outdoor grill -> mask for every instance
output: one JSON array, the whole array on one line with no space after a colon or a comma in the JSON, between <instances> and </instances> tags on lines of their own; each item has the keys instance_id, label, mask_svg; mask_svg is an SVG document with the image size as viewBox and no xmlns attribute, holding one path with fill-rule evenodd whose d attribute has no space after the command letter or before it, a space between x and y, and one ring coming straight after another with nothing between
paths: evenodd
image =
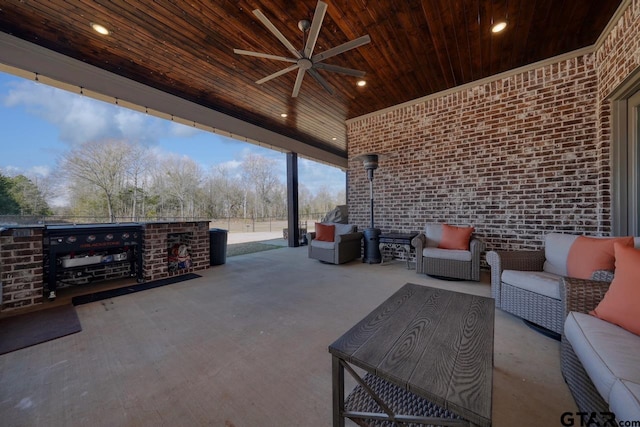
<instances>
[{"instance_id":1,"label":"outdoor grill","mask_svg":"<svg viewBox=\"0 0 640 427\"><path fill-rule=\"evenodd\" d=\"M47 249L44 261L45 275L49 292L49 299L54 299L59 282L66 276L80 277L85 276L91 277L94 267L113 265L117 263L129 263L129 273L131 277L136 277L139 282L143 280L142 267L142 226L136 223L126 224L48 225L44 232L44 242Z\"/></svg>"}]
</instances>

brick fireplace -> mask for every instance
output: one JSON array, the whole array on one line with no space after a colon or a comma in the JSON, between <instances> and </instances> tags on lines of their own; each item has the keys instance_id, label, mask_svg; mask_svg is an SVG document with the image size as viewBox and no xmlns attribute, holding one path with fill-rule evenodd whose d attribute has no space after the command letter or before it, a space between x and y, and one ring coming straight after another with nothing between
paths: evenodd
<instances>
[{"instance_id":1,"label":"brick fireplace","mask_svg":"<svg viewBox=\"0 0 640 427\"><path fill-rule=\"evenodd\" d=\"M208 268L210 263L209 248L209 223L205 221L197 222L183 222L149 223L144 225L143 253L144 255L143 266L145 280L155 280L196 271ZM184 260L185 255L180 254L181 249L189 255L189 263ZM173 254L174 248L177 253Z\"/></svg>"}]
</instances>

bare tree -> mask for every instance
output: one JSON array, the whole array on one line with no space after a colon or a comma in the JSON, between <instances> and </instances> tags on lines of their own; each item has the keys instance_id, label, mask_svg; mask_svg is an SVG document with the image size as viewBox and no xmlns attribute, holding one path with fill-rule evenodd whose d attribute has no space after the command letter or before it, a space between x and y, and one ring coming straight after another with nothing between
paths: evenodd
<instances>
[{"instance_id":1,"label":"bare tree","mask_svg":"<svg viewBox=\"0 0 640 427\"><path fill-rule=\"evenodd\" d=\"M69 152L61 160L59 166L64 185L59 188L65 190L71 205L70 212L89 217L98 217L108 215L111 221L123 216L132 220L209 217L230 219L244 215L245 219L250 217L255 221L261 218L287 216L287 195L286 186L279 178L279 163L275 160L251 153L244 156L238 170L222 166L212 167L207 175L195 161L185 156L169 155L158 158L144 146L124 141L87 142ZM306 215L330 210L344 198L344 191L337 195L325 188L314 196L304 186L300 186L301 195L299 201L301 212Z\"/></svg>"},{"instance_id":2,"label":"bare tree","mask_svg":"<svg viewBox=\"0 0 640 427\"><path fill-rule=\"evenodd\" d=\"M212 206L215 206L215 212L227 218L228 226L230 228L230 219L235 215L239 215L243 205L243 194L242 184L239 176L234 176L233 171L228 165L219 165L212 169L209 177L210 189L210 198Z\"/></svg>"},{"instance_id":3,"label":"bare tree","mask_svg":"<svg viewBox=\"0 0 640 427\"><path fill-rule=\"evenodd\" d=\"M132 221L138 221L138 192L141 188L144 198L144 185L140 187L144 173L148 170L153 161L153 156L148 149L139 143L133 143L130 147L130 159L127 171L127 175L131 181L131 184L133 188L131 214Z\"/></svg>"},{"instance_id":4,"label":"bare tree","mask_svg":"<svg viewBox=\"0 0 640 427\"><path fill-rule=\"evenodd\" d=\"M242 166L242 171L243 180L247 187L245 191L249 189L253 200L252 209L252 218L255 220L258 216L259 210L262 217L266 216L268 206L272 203L271 194L275 186L279 181L276 173L277 161L258 155L250 153L244 156Z\"/></svg>"},{"instance_id":5,"label":"bare tree","mask_svg":"<svg viewBox=\"0 0 640 427\"><path fill-rule=\"evenodd\" d=\"M164 173L165 187L168 195L172 196L178 203L180 210L180 217L185 219L185 210L187 210L191 217L195 217L195 196L203 180L203 172L197 163L188 157L172 156L168 156L161 164L161 169Z\"/></svg>"},{"instance_id":6,"label":"bare tree","mask_svg":"<svg viewBox=\"0 0 640 427\"><path fill-rule=\"evenodd\" d=\"M70 179L88 182L99 189L105 196L109 218L111 222L115 222L114 207L114 197L122 187L125 179L125 174L129 166L130 159L128 155L129 144L121 140L111 140L107 141L89 141L73 149L61 158L60 169Z\"/></svg>"}]
</instances>

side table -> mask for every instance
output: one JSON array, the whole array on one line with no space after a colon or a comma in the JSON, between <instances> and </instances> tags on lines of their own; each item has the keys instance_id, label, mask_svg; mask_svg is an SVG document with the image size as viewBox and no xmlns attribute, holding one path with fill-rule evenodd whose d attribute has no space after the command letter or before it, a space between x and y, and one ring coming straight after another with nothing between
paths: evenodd
<instances>
[{"instance_id":1,"label":"side table","mask_svg":"<svg viewBox=\"0 0 640 427\"><path fill-rule=\"evenodd\" d=\"M410 264L409 260L412 246L411 243L412 239L420 233L415 232L409 233L382 233L379 237L379 248L382 255L382 249L386 247L404 250L407 263L407 269L410 269ZM384 256L381 255L381 265L384 261Z\"/></svg>"}]
</instances>

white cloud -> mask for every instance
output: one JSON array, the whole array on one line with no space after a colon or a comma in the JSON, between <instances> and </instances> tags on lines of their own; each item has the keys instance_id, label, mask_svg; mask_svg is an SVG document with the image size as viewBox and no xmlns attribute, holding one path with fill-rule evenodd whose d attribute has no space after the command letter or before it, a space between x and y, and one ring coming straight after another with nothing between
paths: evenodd
<instances>
[{"instance_id":1,"label":"white cloud","mask_svg":"<svg viewBox=\"0 0 640 427\"><path fill-rule=\"evenodd\" d=\"M11 82L11 88L4 100L4 105L8 107L24 107L30 113L52 124L57 127L60 141L73 145L89 141L108 139L122 139L139 142L148 145L152 145L156 143L159 137L169 132L169 127L172 123L128 109L34 82L27 81Z\"/></svg>"},{"instance_id":2,"label":"white cloud","mask_svg":"<svg viewBox=\"0 0 640 427\"><path fill-rule=\"evenodd\" d=\"M331 190L340 191L345 190L345 173L341 169L306 159L299 159L299 168L300 182L308 188L312 193L316 193L321 187L325 187Z\"/></svg>"},{"instance_id":3,"label":"white cloud","mask_svg":"<svg viewBox=\"0 0 640 427\"><path fill-rule=\"evenodd\" d=\"M204 131L199 129L192 126L187 126L180 123L172 122L169 126L168 132L173 136L183 138L188 138L196 135Z\"/></svg>"},{"instance_id":4,"label":"white cloud","mask_svg":"<svg viewBox=\"0 0 640 427\"><path fill-rule=\"evenodd\" d=\"M286 182L286 169L285 154L266 148L200 130L194 127L172 122L41 84L25 80L9 82L7 94L0 100L5 106L13 108L22 108L33 116L33 120L43 120L53 125L59 133L58 137L61 142L71 145L92 141L107 139L121 139L142 143L152 150L161 158L172 155L170 151L159 148L158 141L162 138L164 146L165 135L185 139L200 135L207 135L206 145L193 158L206 170L213 164L218 164L219 157L215 157L218 150L222 153L235 152L235 159L219 163L237 171L247 153L252 153L276 160L279 176L282 182ZM299 158L300 183L315 193L322 187L341 192L345 186L345 173L339 169L305 159ZM50 166L34 166L29 169L5 166L6 173L20 173L46 176L52 171ZM181 143L180 147L187 145ZM202 137L198 143L202 143Z\"/></svg>"},{"instance_id":5,"label":"white cloud","mask_svg":"<svg viewBox=\"0 0 640 427\"><path fill-rule=\"evenodd\" d=\"M116 110L113 111L114 131L116 135L115 129L117 129L117 135L122 138L127 140L134 141L147 145L153 144L161 135L166 127L166 123L163 123L161 119L151 117L136 111L112 107Z\"/></svg>"},{"instance_id":6,"label":"white cloud","mask_svg":"<svg viewBox=\"0 0 640 427\"><path fill-rule=\"evenodd\" d=\"M46 177L50 175L52 171L51 167L46 165L38 165L32 166L27 169L20 167L11 165L7 165L0 168L0 173L7 176L12 176L23 175L29 177Z\"/></svg>"},{"instance_id":7,"label":"white cloud","mask_svg":"<svg viewBox=\"0 0 640 427\"><path fill-rule=\"evenodd\" d=\"M226 168L232 170L236 170L240 168L242 164L242 162L237 160L231 160L229 161L223 162L219 164L222 168Z\"/></svg>"},{"instance_id":8,"label":"white cloud","mask_svg":"<svg viewBox=\"0 0 640 427\"><path fill-rule=\"evenodd\" d=\"M7 176L13 176L18 175L22 173L22 169L18 167L11 165L7 165L0 168L0 173Z\"/></svg>"},{"instance_id":9,"label":"white cloud","mask_svg":"<svg viewBox=\"0 0 640 427\"><path fill-rule=\"evenodd\" d=\"M46 177L50 175L52 170L50 166L32 166L28 171L29 176L30 175L37 176Z\"/></svg>"}]
</instances>

